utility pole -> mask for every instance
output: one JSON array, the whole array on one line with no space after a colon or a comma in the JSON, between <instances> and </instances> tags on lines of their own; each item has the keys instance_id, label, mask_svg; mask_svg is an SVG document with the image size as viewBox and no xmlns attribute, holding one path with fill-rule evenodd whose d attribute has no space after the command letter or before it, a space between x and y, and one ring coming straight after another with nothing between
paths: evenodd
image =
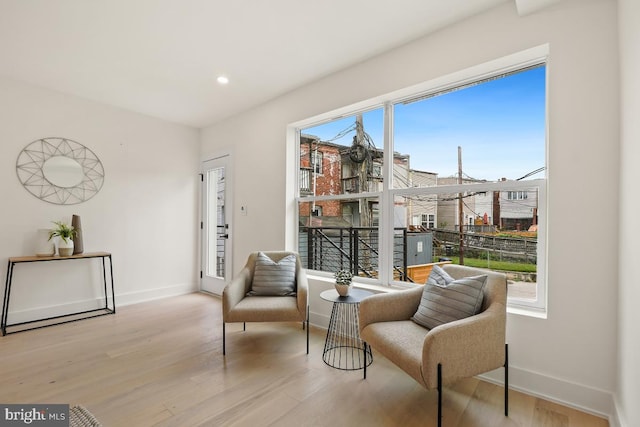
<instances>
[{"instance_id":1,"label":"utility pole","mask_svg":"<svg viewBox=\"0 0 640 427\"><path fill-rule=\"evenodd\" d=\"M356 166L358 169L358 184L360 193L367 192L369 191L368 178L369 163L370 159L368 154L363 162ZM360 212L360 227L370 227L372 223L368 199L361 199L359 204ZM363 118L361 114L356 115L356 142L364 147L365 141L363 123Z\"/></svg>"},{"instance_id":2,"label":"utility pole","mask_svg":"<svg viewBox=\"0 0 640 427\"><path fill-rule=\"evenodd\" d=\"M464 218L463 205L463 196L462 192L459 192L458 197L458 211L459 233L459 264L464 266L464 226L463 222ZM458 146L458 184L462 185L462 150L460 146Z\"/></svg>"},{"instance_id":3,"label":"utility pole","mask_svg":"<svg viewBox=\"0 0 640 427\"><path fill-rule=\"evenodd\" d=\"M316 196L317 194L316 188L317 184L317 177L316 160L317 162L319 140L315 140L316 141L315 148L315 154L313 154L313 150L312 146L313 142L313 138L310 142L309 154L311 158L311 162L312 171L311 171L313 179L313 195ZM312 220L313 214L316 210L315 198L312 203L311 210L309 217L309 226L313 225Z\"/></svg>"},{"instance_id":4,"label":"utility pole","mask_svg":"<svg viewBox=\"0 0 640 427\"><path fill-rule=\"evenodd\" d=\"M368 148L366 145L362 114L356 115L356 144L361 146L363 154L365 153L363 161L355 164L357 172L359 193L364 193L369 191L369 178L368 173L370 168L369 165L372 153L368 153ZM371 233L372 217L368 199L364 198L359 198L359 209L360 229L355 230L355 239L361 239L366 242L370 242ZM358 264L364 269L365 273L371 270L371 252L367 249L362 252L362 257L358 259ZM353 273L359 275L359 267L355 266Z\"/></svg>"}]
</instances>

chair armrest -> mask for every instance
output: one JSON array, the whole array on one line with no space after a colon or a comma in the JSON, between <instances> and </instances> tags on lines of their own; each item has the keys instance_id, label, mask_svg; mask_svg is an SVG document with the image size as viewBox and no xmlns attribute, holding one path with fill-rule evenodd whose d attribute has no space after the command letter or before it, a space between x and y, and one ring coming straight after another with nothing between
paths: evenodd
<instances>
[{"instance_id":1,"label":"chair armrest","mask_svg":"<svg viewBox=\"0 0 640 427\"><path fill-rule=\"evenodd\" d=\"M461 378L469 377L493 370L504 365L505 359L506 325L506 306L499 303L494 303L483 312L467 318L441 325L433 329L427 334L423 346L423 359L422 375L427 388L432 389L437 386L437 366L440 362L443 367L442 377L445 384L449 384Z\"/></svg>"},{"instance_id":2,"label":"chair armrest","mask_svg":"<svg viewBox=\"0 0 640 427\"><path fill-rule=\"evenodd\" d=\"M360 332L369 324L378 322L408 320L415 314L419 305L423 291L423 287L416 287L418 288L395 292L378 294L367 297L360 302L359 309L359 326Z\"/></svg>"},{"instance_id":3,"label":"chair armrest","mask_svg":"<svg viewBox=\"0 0 640 427\"><path fill-rule=\"evenodd\" d=\"M225 321L229 312L244 298L250 287L251 279L251 271L246 267L240 271L238 275L233 278L225 287L222 294L223 321Z\"/></svg>"},{"instance_id":4,"label":"chair armrest","mask_svg":"<svg viewBox=\"0 0 640 427\"><path fill-rule=\"evenodd\" d=\"M305 321L307 316L308 296L308 288L309 290L308 280L304 269L300 268L296 275L296 282L297 304L299 312L304 313Z\"/></svg>"}]
</instances>

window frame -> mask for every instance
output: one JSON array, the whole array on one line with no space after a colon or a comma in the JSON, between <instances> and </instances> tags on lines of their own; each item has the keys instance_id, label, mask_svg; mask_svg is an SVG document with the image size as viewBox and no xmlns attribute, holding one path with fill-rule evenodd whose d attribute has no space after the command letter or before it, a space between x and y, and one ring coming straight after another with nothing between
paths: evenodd
<instances>
[{"instance_id":1,"label":"window frame","mask_svg":"<svg viewBox=\"0 0 640 427\"><path fill-rule=\"evenodd\" d=\"M295 159L299 159L299 140L301 130L382 107L384 127L383 134L384 165L382 170L383 190L378 192L325 196L300 196L298 185L298 164L294 161L288 163L288 174L292 176L287 187L292 197L287 197L294 204L293 215L287 215L288 245L295 250L298 242L298 202L375 197L379 200L380 218L379 279L357 278L354 283L380 285L384 289L413 287L410 283L393 281L392 233L387 231L393 230L393 202L395 196L452 193L471 191L479 192L490 191L527 191L535 187L538 192L538 216L537 281L535 301L508 297L508 309L513 312L546 318L547 296L547 251L548 237L546 224L549 216L547 205L549 138L548 134L549 78L549 46L545 44L456 72L368 100L290 124L287 129L288 153ZM480 80L542 64L546 66L545 121L545 176L539 179L518 181L471 183L417 188L393 188L392 175L393 161L392 157L393 137L393 104L419 98L455 87L467 85ZM310 271L311 276L331 277L330 272Z\"/></svg>"}]
</instances>

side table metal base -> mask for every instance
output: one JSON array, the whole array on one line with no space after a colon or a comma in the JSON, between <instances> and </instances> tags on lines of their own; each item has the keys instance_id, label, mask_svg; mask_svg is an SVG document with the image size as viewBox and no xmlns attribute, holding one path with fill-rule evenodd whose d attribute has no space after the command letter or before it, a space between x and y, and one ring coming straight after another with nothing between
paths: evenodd
<instances>
[{"instance_id":1,"label":"side table metal base","mask_svg":"<svg viewBox=\"0 0 640 427\"><path fill-rule=\"evenodd\" d=\"M333 305L323 353L323 360L327 365L337 369L346 370L358 370L370 365L373 360L372 350L369 346L365 349L365 343L359 338L359 320L358 315L359 301L347 300L349 297L338 297L334 302ZM346 299L341 302L341 298Z\"/></svg>"}]
</instances>

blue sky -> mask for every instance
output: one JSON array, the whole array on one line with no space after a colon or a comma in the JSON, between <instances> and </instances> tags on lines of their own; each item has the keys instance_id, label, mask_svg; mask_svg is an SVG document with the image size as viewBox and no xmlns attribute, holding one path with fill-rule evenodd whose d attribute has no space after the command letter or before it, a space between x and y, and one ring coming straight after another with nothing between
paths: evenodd
<instances>
[{"instance_id":1,"label":"blue sky","mask_svg":"<svg viewBox=\"0 0 640 427\"><path fill-rule=\"evenodd\" d=\"M411 156L411 168L438 173L442 177L457 175L457 147L462 146L463 174L477 179L497 180L501 178L516 179L545 165L545 67L539 67L506 77L408 104L397 104L394 108L394 151ZM303 130L304 133L315 135L324 140L330 140L355 122L355 116ZM382 148L382 108L363 114L364 130L370 135L378 148ZM355 130L334 143L351 145ZM537 179L541 174L531 177Z\"/></svg>"}]
</instances>

